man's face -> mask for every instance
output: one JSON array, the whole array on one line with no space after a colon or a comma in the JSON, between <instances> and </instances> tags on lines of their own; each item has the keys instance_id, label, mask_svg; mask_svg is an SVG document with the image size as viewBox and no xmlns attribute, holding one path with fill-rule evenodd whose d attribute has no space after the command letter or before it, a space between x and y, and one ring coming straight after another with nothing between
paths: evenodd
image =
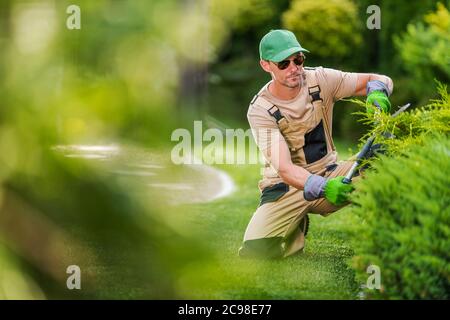
<instances>
[{"instance_id":1,"label":"man's face","mask_svg":"<svg viewBox=\"0 0 450 320\"><path fill-rule=\"evenodd\" d=\"M271 73L273 80L284 86L290 88L294 88L299 87L302 83L302 74L304 71L303 67L304 55L301 53L297 53L290 56L284 60L280 62L276 63L271 61L261 61L261 65L265 71Z\"/></svg>"}]
</instances>

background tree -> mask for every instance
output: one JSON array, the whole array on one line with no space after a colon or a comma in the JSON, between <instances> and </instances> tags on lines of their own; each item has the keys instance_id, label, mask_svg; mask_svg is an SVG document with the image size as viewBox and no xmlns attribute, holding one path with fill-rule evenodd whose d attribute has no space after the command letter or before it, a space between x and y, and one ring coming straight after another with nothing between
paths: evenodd
<instances>
[{"instance_id":1,"label":"background tree","mask_svg":"<svg viewBox=\"0 0 450 320\"><path fill-rule=\"evenodd\" d=\"M411 89L414 93L414 98L422 102L428 97L432 96L435 89L435 84L434 79L446 83L450 82L450 12L442 3L438 3L436 11L429 13L424 16L423 20L412 24L408 24L406 32L395 37L395 46L399 53L402 61L402 69L407 73L411 80L408 84Z\"/></svg>"},{"instance_id":2,"label":"background tree","mask_svg":"<svg viewBox=\"0 0 450 320\"><path fill-rule=\"evenodd\" d=\"M335 0L331 1L315 0L293 0L288 10L284 12L282 17L283 27L292 31L299 36L299 41L311 52L313 57L318 60L330 64L349 62L355 54L362 41L360 30L361 30L361 23L359 23L357 9L353 2L346 0Z\"/></svg>"}]
</instances>

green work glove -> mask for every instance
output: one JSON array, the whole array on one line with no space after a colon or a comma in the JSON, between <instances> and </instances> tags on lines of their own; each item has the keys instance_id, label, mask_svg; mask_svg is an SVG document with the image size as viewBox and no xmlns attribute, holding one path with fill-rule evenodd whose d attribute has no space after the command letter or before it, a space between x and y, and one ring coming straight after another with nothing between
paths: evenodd
<instances>
[{"instance_id":1,"label":"green work glove","mask_svg":"<svg viewBox=\"0 0 450 320\"><path fill-rule=\"evenodd\" d=\"M377 80L367 82L367 92L366 107L368 112L373 112L373 108L369 108L369 106L375 106L381 111L388 113L391 107L391 104L388 98L390 94L389 90L386 84L381 81Z\"/></svg>"},{"instance_id":2,"label":"green work glove","mask_svg":"<svg viewBox=\"0 0 450 320\"><path fill-rule=\"evenodd\" d=\"M325 198L331 203L335 205L341 205L348 201L348 194L352 192L354 189L353 185L344 183L341 181L345 178L343 176L339 176L328 180L325 186L324 191Z\"/></svg>"},{"instance_id":3,"label":"green work glove","mask_svg":"<svg viewBox=\"0 0 450 320\"><path fill-rule=\"evenodd\" d=\"M312 174L307 180L304 187L304 196L305 200L309 201L313 201L320 198L324 197L331 203L335 205L340 205L344 204L347 200L348 193L354 190L354 187L350 184L345 184L341 181L345 178L343 176L339 176L334 178L328 179L318 175Z\"/></svg>"}]
</instances>

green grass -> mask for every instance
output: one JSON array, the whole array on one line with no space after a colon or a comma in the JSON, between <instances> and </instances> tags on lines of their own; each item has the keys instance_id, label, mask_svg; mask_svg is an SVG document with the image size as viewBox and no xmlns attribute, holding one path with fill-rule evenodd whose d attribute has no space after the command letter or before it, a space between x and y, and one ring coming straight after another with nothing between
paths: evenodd
<instances>
[{"instance_id":1,"label":"green grass","mask_svg":"<svg viewBox=\"0 0 450 320\"><path fill-rule=\"evenodd\" d=\"M354 271L348 267L347 261L353 253L349 239L356 236L351 226L358 222L357 217L346 214L346 208L326 218L319 215L310 215L311 220L310 229L303 253L281 260L262 261L258 260L245 260L238 257L237 252L247 225L259 202L259 193L256 182L260 179L260 165L242 165L236 166L224 165L218 167L232 176L238 189L229 197L206 204L184 205L178 208L183 214L190 215L199 237L211 247L215 259L204 260L185 269L180 277L178 290L187 298L202 299L357 299L359 284L355 282ZM348 145L339 144L338 149L343 151L343 158L349 156Z\"/></svg>"},{"instance_id":2,"label":"green grass","mask_svg":"<svg viewBox=\"0 0 450 320\"><path fill-rule=\"evenodd\" d=\"M360 222L357 217L346 213L347 208L326 218L319 215L310 215L311 222L305 249L303 253L278 261L246 260L239 258L237 254L247 225L259 202L259 192L257 185L260 175L260 165L222 165L217 167L225 171L234 179L237 189L232 195L213 202L201 204L167 205L159 204L161 212L165 212L173 220L178 220L176 232L169 236L175 238L162 238L159 250L173 250L166 253L167 265L157 263L160 269L149 269L153 249L140 249L132 245L121 249L101 241L91 242L84 238L85 229L74 229L75 234L81 245L96 253L97 259L88 259L82 264L78 263L83 271L92 276L91 282L83 278L83 287L85 291L100 299L146 299L155 297L195 299L357 299L359 285L355 280L355 273L346 263L353 255L350 239L357 237L353 227ZM341 143L337 145L344 159L351 154L347 151L349 146ZM193 241L180 244L178 238L182 233ZM170 285L163 285L166 278L170 278ZM120 234L120 238L128 238L125 234ZM161 292L162 288L166 288L168 292ZM199 246L199 242L207 247Z\"/></svg>"}]
</instances>

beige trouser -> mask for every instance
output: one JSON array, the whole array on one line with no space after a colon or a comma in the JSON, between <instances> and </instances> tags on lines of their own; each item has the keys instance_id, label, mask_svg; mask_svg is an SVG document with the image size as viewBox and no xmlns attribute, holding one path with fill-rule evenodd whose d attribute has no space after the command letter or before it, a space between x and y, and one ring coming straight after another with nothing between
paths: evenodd
<instances>
[{"instance_id":1,"label":"beige trouser","mask_svg":"<svg viewBox=\"0 0 450 320\"><path fill-rule=\"evenodd\" d=\"M304 248L305 243L305 218L308 213L314 213L326 216L336 211L344 206L335 206L323 198L313 201L306 201L303 196L303 191L290 186L285 186L285 190L277 190L278 195L259 206L250 221L245 232L243 245L239 250L239 255L243 257L258 257L273 258L286 257ZM333 171L325 171L324 177L346 176L354 161L345 161L340 163Z\"/></svg>"}]
</instances>

